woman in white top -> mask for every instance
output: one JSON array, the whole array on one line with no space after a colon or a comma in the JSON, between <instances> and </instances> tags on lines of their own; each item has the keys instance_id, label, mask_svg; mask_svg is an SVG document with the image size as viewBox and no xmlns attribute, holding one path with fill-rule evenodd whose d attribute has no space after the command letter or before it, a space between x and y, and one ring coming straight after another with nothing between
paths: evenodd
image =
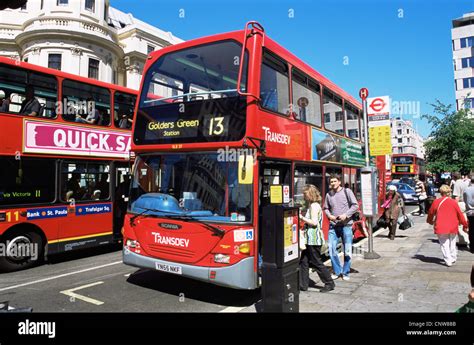
<instances>
[{"instance_id":1,"label":"woman in white top","mask_svg":"<svg viewBox=\"0 0 474 345\"><path fill-rule=\"evenodd\" d=\"M334 289L335 284L328 269L323 263L321 256L321 248L325 241L322 229L323 216L320 204L322 199L320 192L316 186L307 183L303 189L303 194L306 205L304 212L305 215L300 214L300 219L305 223L306 233L306 248L301 252L300 267L300 290L307 291L309 284L309 264L315 268L318 275L325 286L319 292L327 292Z\"/></svg>"}]
</instances>

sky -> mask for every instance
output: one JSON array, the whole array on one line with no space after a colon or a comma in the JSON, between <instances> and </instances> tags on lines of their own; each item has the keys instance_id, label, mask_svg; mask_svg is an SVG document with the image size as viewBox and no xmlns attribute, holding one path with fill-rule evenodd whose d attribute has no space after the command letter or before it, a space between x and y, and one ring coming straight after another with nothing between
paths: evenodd
<instances>
[{"instance_id":1,"label":"sky","mask_svg":"<svg viewBox=\"0 0 474 345\"><path fill-rule=\"evenodd\" d=\"M455 107L455 93L451 34L452 20L474 10L474 1L463 0L260 0L111 0L111 6L135 17L185 40L231 31L242 30L248 20L257 20L264 26L266 34L349 93L358 98L359 88L364 87L369 88L369 97L389 95L393 102L406 102L408 114L402 114L404 119L412 120L416 129L425 138L429 136L431 129L427 121L420 118L421 114L432 114L432 104L437 99Z\"/></svg>"}]
</instances>

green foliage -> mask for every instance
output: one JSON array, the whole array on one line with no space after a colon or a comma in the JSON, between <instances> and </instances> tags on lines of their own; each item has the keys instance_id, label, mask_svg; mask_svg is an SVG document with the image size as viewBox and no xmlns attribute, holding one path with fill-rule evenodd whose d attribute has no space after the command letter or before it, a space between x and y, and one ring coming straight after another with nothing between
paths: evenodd
<instances>
[{"instance_id":1,"label":"green foliage","mask_svg":"<svg viewBox=\"0 0 474 345\"><path fill-rule=\"evenodd\" d=\"M440 173L446 171L451 172L458 171L464 174L468 173L474 169L474 115L467 109L462 109L458 111L454 111L451 105L446 105L437 100L435 104L431 104L433 108L434 115L424 115L421 117L428 120L432 127L429 138L425 143L427 166L428 171Z\"/></svg>"}]
</instances>

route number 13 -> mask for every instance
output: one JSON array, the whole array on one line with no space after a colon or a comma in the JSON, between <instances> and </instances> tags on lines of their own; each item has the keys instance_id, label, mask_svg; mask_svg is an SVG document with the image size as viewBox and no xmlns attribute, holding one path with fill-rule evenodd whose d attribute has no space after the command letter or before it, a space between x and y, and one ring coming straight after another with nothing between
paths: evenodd
<instances>
[{"instance_id":1,"label":"route number 13","mask_svg":"<svg viewBox=\"0 0 474 345\"><path fill-rule=\"evenodd\" d=\"M210 119L209 131L209 135L220 135L224 132L224 128L223 123L224 117L216 117Z\"/></svg>"}]
</instances>

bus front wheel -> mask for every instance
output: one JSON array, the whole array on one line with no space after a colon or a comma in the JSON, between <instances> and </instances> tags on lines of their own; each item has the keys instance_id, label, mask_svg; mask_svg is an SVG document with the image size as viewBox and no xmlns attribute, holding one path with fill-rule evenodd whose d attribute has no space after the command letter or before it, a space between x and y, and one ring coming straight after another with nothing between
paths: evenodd
<instances>
[{"instance_id":1,"label":"bus front wheel","mask_svg":"<svg viewBox=\"0 0 474 345\"><path fill-rule=\"evenodd\" d=\"M0 258L0 272L11 272L26 269L34 266L42 261L44 254L44 242L41 236L37 233L33 231L29 231L25 232L15 232L5 235L0 244L2 247Z\"/></svg>"}]
</instances>

